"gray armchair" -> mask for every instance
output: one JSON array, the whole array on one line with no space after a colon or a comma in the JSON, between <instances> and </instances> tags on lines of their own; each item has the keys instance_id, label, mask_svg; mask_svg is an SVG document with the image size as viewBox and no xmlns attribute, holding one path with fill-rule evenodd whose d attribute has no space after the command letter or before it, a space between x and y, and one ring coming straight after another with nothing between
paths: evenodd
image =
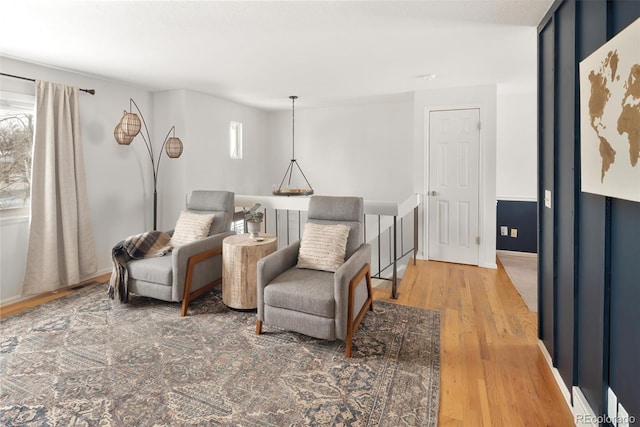
<instances>
[{"instance_id":1,"label":"gray armchair","mask_svg":"<svg viewBox=\"0 0 640 427\"><path fill-rule=\"evenodd\" d=\"M214 218L208 237L174 248L170 256L148 258L128 261L127 266L129 277L128 285L130 292L142 296L150 297L166 301L182 302L181 316L186 316L189 301L210 290L222 281L222 239L235 233L230 230L235 208L234 203L234 193L225 191L193 191L186 209L198 213L214 213Z\"/></svg>"},{"instance_id":2,"label":"gray armchair","mask_svg":"<svg viewBox=\"0 0 640 427\"><path fill-rule=\"evenodd\" d=\"M300 240L258 261L257 272L257 301L258 299L256 334L261 335L263 323L322 339L331 340L339 339L345 341L345 357L351 357L351 344L355 331L368 310L373 310L370 269L371 250L370 245L364 243L363 227L364 219L362 198L313 196L309 204L307 223L326 224L344 224L350 227L347 243L345 261L335 272L297 268Z\"/></svg>"}]
</instances>

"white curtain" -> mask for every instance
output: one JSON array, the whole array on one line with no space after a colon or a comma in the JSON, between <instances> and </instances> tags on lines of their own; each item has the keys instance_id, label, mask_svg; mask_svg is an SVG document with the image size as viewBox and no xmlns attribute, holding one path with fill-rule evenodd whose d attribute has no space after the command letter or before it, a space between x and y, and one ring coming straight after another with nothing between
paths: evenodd
<instances>
[{"instance_id":1,"label":"white curtain","mask_svg":"<svg viewBox=\"0 0 640 427\"><path fill-rule=\"evenodd\" d=\"M93 237L90 217L80 130L78 88L44 81L36 81L36 119L32 165L31 206L31 218L28 251L23 289L23 295L40 293L79 283L97 270Z\"/></svg>"}]
</instances>

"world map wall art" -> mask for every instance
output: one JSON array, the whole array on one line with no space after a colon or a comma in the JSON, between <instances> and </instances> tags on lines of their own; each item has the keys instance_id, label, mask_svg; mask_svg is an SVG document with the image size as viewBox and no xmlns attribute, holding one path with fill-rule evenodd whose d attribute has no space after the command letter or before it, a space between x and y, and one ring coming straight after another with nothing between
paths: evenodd
<instances>
[{"instance_id":1,"label":"world map wall art","mask_svg":"<svg viewBox=\"0 0 640 427\"><path fill-rule=\"evenodd\" d=\"M638 19L580 63L581 172L581 190L585 192L640 202L640 24Z\"/></svg>"}]
</instances>

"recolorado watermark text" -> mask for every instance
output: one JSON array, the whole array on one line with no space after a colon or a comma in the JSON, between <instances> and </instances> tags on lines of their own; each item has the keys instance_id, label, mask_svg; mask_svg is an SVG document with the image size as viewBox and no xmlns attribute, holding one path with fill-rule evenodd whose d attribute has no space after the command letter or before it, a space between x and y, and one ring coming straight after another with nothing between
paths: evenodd
<instances>
[{"instance_id":1,"label":"recolorado watermark text","mask_svg":"<svg viewBox=\"0 0 640 427\"><path fill-rule=\"evenodd\" d=\"M604 423L608 423L616 425L621 424L635 424L636 420L635 416L617 417L613 418L606 415L602 415L598 416L586 414L578 414L575 418L576 424L595 424L599 425Z\"/></svg>"}]
</instances>

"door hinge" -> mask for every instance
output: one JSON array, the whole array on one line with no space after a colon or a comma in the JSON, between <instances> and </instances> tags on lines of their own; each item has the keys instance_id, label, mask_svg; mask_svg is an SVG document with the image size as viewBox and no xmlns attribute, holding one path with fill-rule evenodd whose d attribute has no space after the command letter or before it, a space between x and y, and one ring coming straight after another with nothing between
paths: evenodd
<instances>
[{"instance_id":1,"label":"door hinge","mask_svg":"<svg viewBox=\"0 0 640 427\"><path fill-rule=\"evenodd\" d=\"M479 245L480 245L480 237L478 237L480 236L476 237L476 244Z\"/></svg>"},{"instance_id":2,"label":"door hinge","mask_svg":"<svg viewBox=\"0 0 640 427\"><path fill-rule=\"evenodd\" d=\"M481 130L481 122L478 122L478 126L477 124L478 130Z\"/></svg>"}]
</instances>

